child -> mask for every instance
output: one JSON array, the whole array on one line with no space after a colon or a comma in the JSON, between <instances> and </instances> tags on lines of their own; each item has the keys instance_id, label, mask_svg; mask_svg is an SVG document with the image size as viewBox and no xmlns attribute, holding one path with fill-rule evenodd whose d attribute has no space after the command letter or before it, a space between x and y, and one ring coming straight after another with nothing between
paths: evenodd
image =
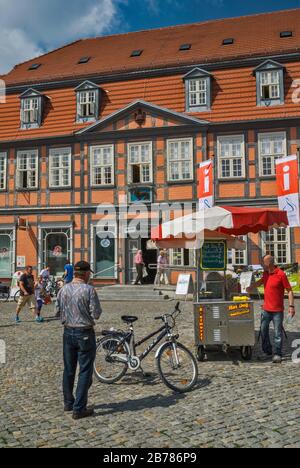
<instances>
[{"instance_id":1,"label":"child","mask_svg":"<svg viewBox=\"0 0 300 468\"><path fill-rule=\"evenodd\" d=\"M41 311L43 306L45 302L45 291L43 285L43 281L41 278L40 281L36 283L35 284L35 294L37 305L37 311L36 322L41 323L44 321L43 317L41 317Z\"/></svg>"}]
</instances>

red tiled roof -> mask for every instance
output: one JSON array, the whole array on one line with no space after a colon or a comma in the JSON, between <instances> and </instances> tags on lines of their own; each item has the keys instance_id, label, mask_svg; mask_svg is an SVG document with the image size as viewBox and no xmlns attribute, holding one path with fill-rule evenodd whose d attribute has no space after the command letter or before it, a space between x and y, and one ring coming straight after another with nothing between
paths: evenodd
<instances>
[{"instance_id":1,"label":"red tiled roof","mask_svg":"<svg viewBox=\"0 0 300 468\"><path fill-rule=\"evenodd\" d=\"M228 19L216 20L193 24L110 36L79 40L42 56L18 65L4 77L7 85L40 82L87 76L98 74L103 75L187 64L211 62L241 58L247 56L258 56L300 51L300 8L296 9ZM191 50L181 52L178 47L186 42L192 44ZM280 38L280 31L293 31L293 37L285 38ZM142 56L134 58L130 57L132 50L143 49ZM83 64L78 64L78 60L84 56L91 56L90 62ZM234 38L234 45L222 45L223 40L227 38ZM28 69L33 62L42 64L38 69L29 71Z\"/></svg>"}]
</instances>

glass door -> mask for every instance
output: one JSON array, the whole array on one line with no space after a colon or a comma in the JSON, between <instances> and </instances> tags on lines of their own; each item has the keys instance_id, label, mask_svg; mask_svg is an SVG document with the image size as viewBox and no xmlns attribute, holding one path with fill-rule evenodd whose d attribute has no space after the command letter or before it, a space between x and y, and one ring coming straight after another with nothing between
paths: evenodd
<instances>
[{"instance_id":1,"label":"glass door","mask_svg":"<svg viewBox=\"0 0 300 468\"><path fill-rule=\"evenodd\" d=\"M95 271L94 277L101 279L115 279L117 271L116 258L116 241L114 233L108 232L105 238L95 235L95 267L94 265Z\"/></svg>"},{"instance_id":2,"label":"glass door","mask_svg":"<svg viewBox=\"0 0 300 468\"><path fill-rule=\"evenodd\" d=\"M9 232L0 232L0 278L10 278L12 275L12 267L13 249L12 234Z\"/></svg>"}]
</instances>

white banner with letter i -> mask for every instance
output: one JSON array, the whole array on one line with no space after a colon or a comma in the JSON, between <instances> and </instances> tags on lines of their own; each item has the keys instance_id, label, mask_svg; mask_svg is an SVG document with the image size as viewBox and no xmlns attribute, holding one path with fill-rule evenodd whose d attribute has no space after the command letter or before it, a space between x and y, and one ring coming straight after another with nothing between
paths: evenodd
<instances>
[{"instance_id":1,"label":"white banner with letter i","mask_svg":"<svg viewBox=\"0 0 300 468\"><path fill-rule=\"evenodd\" d=\"M296 155L286 157L275 160L276 168L276 175L278 198L279 209L287 212L290 227L300 227L299 196L299 178L298 159Z\"/></svg>"}]
</instances>

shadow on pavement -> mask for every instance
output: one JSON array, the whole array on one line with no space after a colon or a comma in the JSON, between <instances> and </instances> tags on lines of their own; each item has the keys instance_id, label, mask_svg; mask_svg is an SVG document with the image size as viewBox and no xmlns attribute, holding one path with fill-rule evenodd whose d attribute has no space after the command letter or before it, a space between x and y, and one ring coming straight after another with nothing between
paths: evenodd
<instances>
[{"instance_id":1,"label":"shadow on pavement","mask_svg":"<svg viewBox=\"0 0 300 468\"><path fill-rule=\"evenodd\" d=\"M100 404L95 406L95 411L100 410L102 411L95 414L95 417L99 416L110 415L116 413L127 411L139 411L144 409L161 408L167 408L171 406L176 404L179 400L183 400L186 396L185 394L176 393L166 396L159 394L154 395L135 400L129 400L121 402L115 403Z\"/></svg>"}]
</instances>

